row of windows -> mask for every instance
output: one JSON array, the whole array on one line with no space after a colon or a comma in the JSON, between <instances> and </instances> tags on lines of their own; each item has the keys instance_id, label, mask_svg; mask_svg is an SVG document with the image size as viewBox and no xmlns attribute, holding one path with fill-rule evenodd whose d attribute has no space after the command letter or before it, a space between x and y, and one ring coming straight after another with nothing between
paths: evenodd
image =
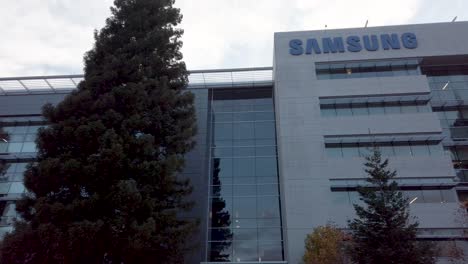
<instances>
[{"instance_id":1,"label":"row of windows","mask_svg":"<svg viewBox=\"0 0 468 264\"><path fill-rule=\"evenodd\" d=\"M405 105L373 104L366 106L353 106L351 105L347 106L321 107L321 115L325 117L344 116L351 116L374 115L397 114L408 113L431 112L431 108L427 104L413 105Z\"/></svg>"},{"instance_id":2,"label":"row of windows","mask_svg":"<svg viewBox=\"0 0 468 264\"><path fill-rule=\"evenodd\" d=\"M449 80L444 82L436 82L433 80L429 80L429 86L433 92L437 91L454 90L464 90L468 89L468 80L458 81ZM468 76L461 76L463 79L466 78L468 79ZM451 79L453 78L448 78Z\"/></svg>"},{"instance_id":3,"label":"row of windows","mask_svg":"<svg viewBox=\"0 0 468 264\"><path fill-rule=\"evenodd\" d=\"M269 241L281 241L282 237L281 236L281 228L278 227L274 228L241 228L235 227L233 228L214 228L209 230L211 234L212 241L228 241L232 239L234 241L238 240ZM232 232L232 236L227 236L225 233Z\"/></svg>"},{"instance_id":4,"label":"row of windows","mask_svg":"<svg viewBox=\"0 0 468 264\"><path fill-rule=\"evenodd\" d=\"M219 147L250 147L257 146L255 147L271 146L275 146L276 144L276 140L273 136L273 138L263 138L241 139L217 139L213 142L212 146L216 148Z\"/></svg>"},{"instance_id":5,"label":"row of windows","mask_svg":"<svg viewBox=\"0 0 468 264\"><path fill-rule=\"evenodd\" d=\"M10 194L23 194L25 190L25 187L22 181L18 182L6 182L0 183L0 196L4 196Z\"/></svg>"},{"instance_id":6,"label":"row of windows","mask_svg":"<svg viewBox=\"0 0 468 264\"><path fill-rule=\"evenodd\" d=\"M445 89L447 90L433 91L431 92L432 98L433 100L442 101L446 101L463 100L468 98L468 89L462 90L461 89L457 90L449 89Z\"/></svg>"},{"instance_id":7,"label":"row of windows","mask_svg":"<svg viewBox=\"0 0 468 264\"><path fill-rule=\"evenodd\" d=\"M247 112L262 111L273 112L273 98L260 98L258 99L232 100L226 100L212 101L212 113L225 112Z\"/></svg>"},{"instance_id":8,"label":"row of windows","mask_svg":"<svg viewBox=\"0 0 468 264\"><path fill-rule=\"evenodd\" d=\"M411 143L410 142L406 143L390 144L382 145L378 145L378 147L384 157L405 156L440 156L444 155L442 145L426 144L422 142L415 142ZM360 157L366 157L370 154L371 150L368 145L339 144L337 145L326 146L326 153L328 157L335 158Z\"/></svg>"},{"instance_id":9,"label":"row of windows","mask_svg":"<svg viewBox=\"0 0 468 264\"><path fill-rule=\"evenodd\" d=\"M277 161L276 157L257 157L253 158L217 158L213 159L213 172L217 178L236 177L270 177L277 176Z\"/></svg>"},{"instance_id":10,"label":"row of windows","mask_svg":"<svg viewBox=\"0 0 468 264\"><path fill-rule=\"evenodd\" d=\"M32 153L37 152L36 143L34 142L22 142L10 143L0 142L0 153Z\"/></svg>"},{"instance_id":11,"label":"row of windows","mask_svg":"<svg viewBox=\"0 0 468 264\"><path fill-rule=\"evenodd\" d=\"M213 113L213 122L235 122L256 121L270 121L275 120L274 113L275 112L215 112L217 113Z\"/></svg>"},{"instance_id":12,"label":"row of windows","mask_svg":"<svg viewBox=\"0 0 468 264\"><path fill-rule=\"evenodd\" d=\"M249 184L237 185L219 185L211 186L211 197L221 197L225 198L230 197L253 196L279 196L278 185L276 182L271 184L263 184L253 185Z\"/></svg>"},{"instance_id":13,"label":"row of windows","mask_svg":"<svg viewBox=\"0 0 468 264\"><path fill-rule=\"evenodd\" d=\"M251 122L229 123L214 123L214 136L215 140L241 139L271 139L275 138L275 123L272 121L263 121L259 122Z\"/></svg>"},{"instance_id":14,"label":"row of windows","mask_svg":"<svg viewBox=\"0 0 468 264\"><path fill-rule=\"evenodd\" d=\"M213 157L238 157L259 156L276 156L276 146L266 146L246 147L243 146L239 147L221 147L213 148Z\"/></svg>"},{"instance_id":15,"label":"row of windows","mask_svg":"<svg viewBox=\"0 0 468 264\"><path fill-rule=\"evenodd\" d=\"M251 261L255 262L272 261L279 261L283 260L283 250L282 241L270 241L240 240L242 241L224 242L209 242L210 260L220 262L244 262Z\"/></svg>"},{"instance_id":16,"label":"row of windows","mask_svg":"<svg viewBox=\"0 0 468 264\"><path fill-rule=\"evenodd\" d=\"M28 164L29 163L8 163L7 162L5 171L2 171L4 172L0 174L0 182L12 181L16 181L18 182L23 181L23 175L25 171Z\"/></svg>"},{"instance_id":17,"label":"row of windows","mask_svg":"<svg viewBox=\"0 0 468 264\"><path fill-rule=\"evenodd\" d=\"M11 136L13 135L20 134L37 134L38 129L43 126L6 126L8 127L3 127L2 129Z\"/></svg>"},{"instance_id":18,"label":"row of windows","mask_svg":"<svg viewBox=\"0 0 468 264\"><path fill-rule=\"evenodd\" d=\"M239 175L241 176L231 177L221 177L217 176L217 179L213 178L213 186L217 186L219 185L223 186L230 185L236 185L249 184L253 185L258 184L256 185L269 184L277 184L278 182L278 176L274 175L270 176L249 176Z\"/></svg>"},{"instance_id":19,"label":"row of windows","mask_svg":"<svg viewBox=\"0 0 468 264\"><path fill-rule=\"evenodd\" d=\"M211 227L224 227L229 226L231 222L239 218L260 219L280 218L279 203L279 196L260 196L256 197L215 197L211 199Z\"/></svg>"},{"instance_id":20,"label":"row of windows","mask_svg":"<svg viewBox=\"0 0 468 264\"><path fill-rule=\"evenodd\" d=\"M445 150L450 154L453 161L468 161L468 147L466 146L459 146L455 147L445 147Z\"/></svg>"},{"instance_id":21,"label":"row of windows","mask_svg":"<svg viewBox=\"0 0 468 264\"><path fill-rule=\"evenodd\" d=\"M458 202L457 198L453 189L442 189L438 190L414 190L402 191L403 195L407 197L411 203L449 203ZM355 191L350 191L348 192L345 191L341 192L333 192L333 198L332 202L335 204L362 204L359 193Z\"/></svg>"},{"instance_id":22,"label":"row of windows","mask_svg":"<svg viewBox=\"0 0 468 264\"><path fill-rule=\"evenodd\" d=\"M445 78L449 78L455 76L467 76L468 74L468 65L442 65L440 66L425 66L421 68L422 74L427 75L430 80L432 80L438 77Z\"/></svg>"},{"instance_id":23,"label":"row of windows","mask_svg":"<svg viewBox=\"0 0 468 264\"><path fill-rule=\"evenodd\" d=\"M417 60L394 60L390 61L369 61L361 62L341 63L319 64L316 65L316 72L318 80L327 79L335 79L358 78L385 77L400 76L415 75L419 75L421 74L419 69Z\"/></svg>"}]
</instances>

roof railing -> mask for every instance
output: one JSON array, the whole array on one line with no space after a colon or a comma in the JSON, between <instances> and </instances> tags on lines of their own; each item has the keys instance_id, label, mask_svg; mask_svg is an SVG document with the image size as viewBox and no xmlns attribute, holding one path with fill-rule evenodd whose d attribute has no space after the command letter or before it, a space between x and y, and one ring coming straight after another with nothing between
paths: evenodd
<instances>
[{"instance_id":1,"label":"roof railing","mask_svg":"<svg viewBox=\"0 0 468 264\"><path fill-rule=\"evenodd\" d=\"M189 83L188 87L191 89L229 87L236 87L267 86L273 84L273 71L272 67L260 67L256 68L217 69L211 70L199 70L189 71ZM77 88L77 85L84 79L84 75L79 74L77 75L61 75L39 76L14 77L0 78L0 95L24 94L59 93L67 93Z\"/></svg>"}]
</instances>

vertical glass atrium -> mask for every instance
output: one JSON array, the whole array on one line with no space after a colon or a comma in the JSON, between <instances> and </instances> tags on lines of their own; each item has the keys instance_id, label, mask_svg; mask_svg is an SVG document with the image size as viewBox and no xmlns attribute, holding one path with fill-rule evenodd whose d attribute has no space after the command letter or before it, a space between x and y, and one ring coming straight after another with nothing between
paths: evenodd
<instances>
[{"instance_id":1,"label":"vertical glass atrium","mask_svg":"<svg viewBox=\"0 0 468 264\"><path fill-rule=\"evenodd\" d=\"M211 132L211 171L209 205L210 203L208 238L208 259L215 262L280 261L284 258L283 254L280 206L275 131L275 121L272 91L271 87L264 89L213 89L211 95L211 108L210 112Z\"/></svg>"}]
</instances>

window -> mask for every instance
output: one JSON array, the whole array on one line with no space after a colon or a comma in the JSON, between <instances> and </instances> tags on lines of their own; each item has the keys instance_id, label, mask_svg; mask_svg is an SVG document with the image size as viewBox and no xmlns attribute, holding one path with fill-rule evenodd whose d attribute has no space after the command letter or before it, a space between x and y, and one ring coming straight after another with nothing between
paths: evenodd
<instances>
[{"instance_id":1,"label":"window","mask_svg":"<svg viewBox=\"0 0 468 264\"><path fill-rule=\"evenodd\" d=\"M381 77L403 76L410 75L420 75L419 62L418 60L412 60L407 59L403 60L390 60L368 61L358 61L351 63L316 63L316 75L319 80L328 79L364 78Z\"/></svg>"},{"instance_id":2,"label":"window","mask_svg":"<svg viewBox=\"0 0 468 264\"><path fill-rule=\"evenodd\" d=\"M406 102L404 105L387 102L388 103L374 103L363 106L364 105L321 105L321 115L324 117L349 116L381 115L398 114L418 113L427 112L431 111L429 106L427 102Z\"/></svg>"},{"instance_id":3,"label":"window","mask_svg":"<svg viewBox=\"0 0 468 264\"><path fill-rule=\"evenodd\" d=\"M413 156L417 157L432 156L440 156L445 155L442 148L442 145L435 142L399 142L395 143L376 143L374 144L380 151L383 157L408 157ZM372 144L358 143L353 144L326 144L325 149L327 157L333 158L367 157L372 151Z\"/></svg>"},{"instance_id":4,"label":"window","mask_svg":"<svg viewBox=\"0 0 468 264\"><path fill-rule=\"evenodd\" d=\"M211 126L214 144L210 145L213 154L210 193L211 204L210 211L210 232L207 244L209 251L209 261L232 262L266 260L279 261L283 260L277 163L275 123L272 89L216 89L212 91L212 107L211 112L213 117Z\"/></svg>"}]
</instances>

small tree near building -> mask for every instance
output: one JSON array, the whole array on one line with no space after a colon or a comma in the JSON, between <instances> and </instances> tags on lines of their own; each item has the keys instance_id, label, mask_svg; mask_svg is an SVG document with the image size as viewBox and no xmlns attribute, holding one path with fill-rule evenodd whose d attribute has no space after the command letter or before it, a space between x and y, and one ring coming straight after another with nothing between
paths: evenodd
<instances>
[{"instance_id":1,"label":"small tree near building","mask_svg":"<svg viewBox=\"0 0 468 264\"><path fill-rule=\"evenodd\" d=\"M347 263L344 248L345 246L346 234L335 226L329 223L325 226L316 227L311 234L308 234L305 240L305 252L303 259L304 264L343 264Z\"/></svg>"},{"instance_id":2,"label":"small tree near building","mask_svg":"<svg viewBox=\"0 0 468 264\"><path fill-rule=\"evenodd\" d=\"M414 219L410 219L409 212L409 203L408 198L404 197L397 184L394 180L396 176L396 171L392 171L388 169L388 160L382 160L380 151L375 147L370 156L366 157L365 170L369 177L367 180L369 186L357 188L364 206L354 204L357 218L349 222L349 226L352 238L352 243L349 252L354 263L367 264L426 264L435 263L436 259L436 252L432 245L428 243L418 242L416 237L418 222Z\"/></svg>"}]
</instances>

